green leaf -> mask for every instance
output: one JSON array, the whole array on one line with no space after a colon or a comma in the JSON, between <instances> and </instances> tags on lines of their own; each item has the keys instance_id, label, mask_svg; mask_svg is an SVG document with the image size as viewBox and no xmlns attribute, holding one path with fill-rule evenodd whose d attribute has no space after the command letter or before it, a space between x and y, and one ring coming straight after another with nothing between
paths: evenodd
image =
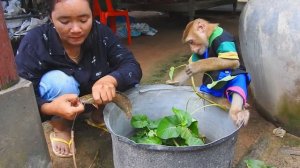
<instances>
[{"instance_id":1,"label":"green leaf","mask_svg":"<svg viewBox=\"0 0 300 168\"><path fill-rule=\"evenodd\" d=\"M145 137L143 138L138 140L137 143L150 144L160 144L158 145L162 144L162 142L160 138L156 137Z\"/></svg>"},{"instance_id":2,"label":"green leaf","mask_svg":"<svg viewBox=\"0 0 300 168\"><path fill-rule=\"evenodd\" d=\"M189 138L193 136L191 132L191 130L189 130L189 129L185 127L181 127L181 130L180 135L183 139L188 140Z\"/></svg>"},{"instance_id":3,"label":"green leaf","mask_svg":"<svg viewBox=\"0 0 300 168\"><path fill-rule=\"evenodd\" d=\"M259 160L250 159L248 160L243 161L246 163L247 167L248 168L275 168L272 166L266 165L263 161Z\"/></svg>"},{"instance_id":4,"label":"green leaf","mask_svg":"<svg viewBox=\"0 0 300 168\"><path fill-rule=\"evenodd\" d=\"M153 137L158 136L156 134L156 130L150 130L147 134L148 137Z\"/></svg>"},{"instance_id":5,"label":"green leaf","mask_svg":"<svg viewBox=\"0 0 300 168\"><path fill-rule=\"evenodd\" d=\"M200 136L199 135L198 122L197 120L194 120L188 128L190 129L192 134L196 137Z\"/></svg>"},{"instance_id":6,"label":"green leaf","mask_svg":"<svg viewBox=\"0 0 300 168\"><path fill-rule=\"evenodd\" d=\"M185 126L187 127L192 123L192 119L191 115L187 112L183 110L178 109L174 107L173 106L172 110L174 114L175 114L179 121L181 126Z\"/></svg>"},{"instance_id":7,"label":"green leaf","mask_svg":"<svg viewBox=\"0 0 300 168\"><path fill-rule=\"evenodd\" d=\"M226 82L235 78L237 76L233 76L229 75L225 77L220 80L216 81L211 82L213 83L207 84L207 88L211 89L211 88L215 87L218 83L225 82Z\"/></svg>"},{"instance_id":8,"label":"green leaf","mask_svg":"<svg viewBox=\"0 0 300 168\"><path fill-rule=\"evenodd\" d=\"M166 140L162 140L163 143L162 144L169 146L187 146L187 144L186 144L184 139L180 137L176 137L178 138L171 138Z\"/></svg>"},{"instance_id":9,"label":"green leaf","mask_svg":"<svg viewBox=\"0 0 300 168\"><path fill-rule=\"evenodd\" d=\"M189 146L203 145L205 143L199 138L198 138L191 136L191 138L190 136L188 140L186 140L186 142L188 145Z\"/></svg>"},{"instance_id":10,"label":"green leaf","mask_svg":"<svg viewBox=\"0 0 300 168\"><path fill-rule=\"evenodd\" d=\"M176 144L179 146L188 146L183 138L180 137L173 140L178 143Z\"/></svg>"},{"instance_id":11,"label":"green leaf","mask_svg":"<svg viewBox=\"0 0 300 168\"><path fill-rule=\"evenodd\" d=\"M201 133L198 128L198 122L197 120L193 120L192 124L188 127L191 131L193 135L193 136L198 138L199 137L202 141L203 142L205 143L206 141L206 136Z\"/></svg>"},{"instance_id":12,"label":"green leaf","mask_svg":"<svg viewBox=\"0 0 300 168\"><path fill-rule=\"evenodd\" d=\"M185 143L189 146L199 145L203 145L205 143L199 138L197 138L199 137L192 134L191 130L187 129L189 128L181 127L181 132L180 136L184 139L185 139Z\"/></svg>"},{"instance_id":13,"label":"green leaf","mask_svg":"<svg viewBox=\"0 0 300 168\"><path fill-rule=\"evenodd\" d=\"M169 117L164 117L160 122L157 129L157 136L163 139L175 138L179 136L180 134L180 129L177 128L178 122L177 118L174 116L167 116Z\"/></svg>"},{"instance_id":14,"label":"green leaf","mask_svg":"<svg viewBox=\"0 0 300 168\"><path fill-rule=\"evenodd\" d=\"M157 129L158 126L160 121L162 120L160 119L156 120L153 120L155 121L150 120L148 126L149 129Z\"/></svg>"},{"instance_id":15,"label":"green leaf","mask_svg":"<svg viewBox=\"0 0 300 168\"><path fill-rule=\"evenodd\" d=\"M148 118L147 116L142 114L137 114L139 115L134 115L131 120L131 125L135 128L143 128L147 126L148 124Z\"/></svg>"},{"instance_id":16,"label":"green leaf","mask_svg":"<svg viewBox=\"0 0 300 168\"><path fill-rule=\"evenodd\" d=\"M161 120L167 118L169 121L170 122L175 125L177 126L180 125L180 121L178 119L175 115L170 115L172 116L167 116L161 119Z\"/></svg>"},{"instance_id":17,"label":"green leaf","mask_svg":"<svg viewBox=\"0 0 300 168\"><path fill-rule=\"evenodd\" d=\"M167 116L157 120L149 120L146 115L136 115L132 117L131 123L134 128L135 126L137 132L130 138L137 143L152 144L160 144L172 146L185 146L200 145L204 144L199 133L197 120L193 119L190 113L173 107L172 110L175 115Z\"/></svg>"},{"instance_id":18,"label":"green leaf","mask_svg":"<svg viewBox=\"0 0 300 168\"><path fill-rule=\"evenodd\" d=\"M136 133L132 136L132 141L133 139L136 143L137 141L137 140L147 136L148 131L144 129L138 129Z\"/></svg>"},{"instance_id":19,"label":"green leaf","mask_svg":"<svg viewBox=\"0 0 300 168\"><path fill-rule=\"evenodd\" d=\"M135 135L138 137L142 137L146 135L147 135L148 131L145 129L138 129L138 130Z\"/></svg>"},{"instance_id":20,"label":"green leaf","mask_svg":"<svg viewBox=\"0 0 300 168\"><path fill-rule=\"evenodd\" d=\"M173 80L173 77L175 69L174 67L171 67L169 71L169 76L170 80Z\"/></svg>"}]
</instances>

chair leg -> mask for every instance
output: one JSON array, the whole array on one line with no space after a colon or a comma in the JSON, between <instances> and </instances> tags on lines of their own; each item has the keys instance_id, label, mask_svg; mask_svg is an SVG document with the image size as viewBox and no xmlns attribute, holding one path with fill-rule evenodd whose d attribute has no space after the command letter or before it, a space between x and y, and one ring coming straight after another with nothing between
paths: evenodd
<instances>
[{"instance_id":1,"label":"chair leg","mask_svg":"<svg viewBox=\"0 0 300 168\"><path fill-rule=\"evenodd\" d=\"M130 22L129 17L127 14L126 19L127 33L128 41L129 46L131 43L131 33Z\"/></svg>"},{"instance_id":2,"label":"chair leg","mask_svg":"<svg viewBox=\"0 0 300 168\"><path fill-rule=\"evenodd\" d=\"M101 17L101 15L100 17L101 13L101 12L98 0L93 0L93 14L95 17L99 17L99 21Z\"/></svg>"},{"instance_id":3,"label":"chair leg","mask_svg":"<svg viewBox=\"0 0 300 168\"><path fill-rule=\"evenodd\" d=\"M105 14L101 14L103 15L100 15L100 22L105 25L107 25L107 16Z\"/></svg>"},{"instance_id":4,"label":"chair leg","mask_svg":"<svg viewBox=\"0 0 300 168\"><path fill-rule=\"evenodd\" d=\"M110 17L109 16L109 21L110 27L115 34L116 32L116 17L114 16Z\"/></svg>"}]
</instances>

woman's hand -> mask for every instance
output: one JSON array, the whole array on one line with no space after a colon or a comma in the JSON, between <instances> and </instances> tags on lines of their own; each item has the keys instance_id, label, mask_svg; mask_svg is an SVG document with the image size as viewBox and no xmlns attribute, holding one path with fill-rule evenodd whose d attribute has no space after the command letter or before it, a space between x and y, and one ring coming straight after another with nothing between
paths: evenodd
<instances>
[{"instance_id":1,"label":"woman's hand","mask_svg":"<svg viewBox=\"0 0 300 168\"><path fill-rule=\"evenodd\" d=\"M80 103L80 102L77 95L75 94L66 94L58 97L51 102L50 103L46 103L41 106L41 112L47 115L53 115L61 117L68 120L74 120L76 115L81 113L84 111L84 107L82 103Z\"/></svg>"},{"instance_id":2,"label":"woman's hand","mask_svg":"<svg viewBox=\"0 0 300 168\"><path fill-rule=\"evenodd\" d=\"M99 81L96 81L92 88L92 93L95 103L99 105L108 103L112 101L116 94L117 80L113 77L109 75L107 75L97 80Z\"/></svg>"}]
</instances>

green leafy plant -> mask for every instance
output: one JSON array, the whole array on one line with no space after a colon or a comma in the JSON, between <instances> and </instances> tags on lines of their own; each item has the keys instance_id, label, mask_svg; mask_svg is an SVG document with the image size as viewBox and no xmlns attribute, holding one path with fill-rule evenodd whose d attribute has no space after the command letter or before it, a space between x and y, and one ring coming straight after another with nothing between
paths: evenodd
<instances>
[{"instance_id":1,"label":"green leafy plant","mask_svg":"<svg viewBox=\"0 0 300 168\"><path fill-rule=\"evenodd\" d=\"M205 137L199 132L198 125L198 121L192 118L189 112L172 107L172 111L175 115L168 116L155 120L150 120L147 116L142 114L134 115L131 120L132 127L136 128L136 133L130 138L137 143L152 144L164 145L173 146L188 146L203 145L205 142Z\"/></svg>"},{"instance_id":2,"label":"green leafy plant","mask_svg":"<svg viewBox=\"0 0 300 168\"><path fill-rule=\"evenodd\" d=\"M248 160L243 161L246 163L247 167L248 168L275 168L275 167L267 165L266 165L263 161L259 160L250 159Z\"/></svg>"}]
</instances>

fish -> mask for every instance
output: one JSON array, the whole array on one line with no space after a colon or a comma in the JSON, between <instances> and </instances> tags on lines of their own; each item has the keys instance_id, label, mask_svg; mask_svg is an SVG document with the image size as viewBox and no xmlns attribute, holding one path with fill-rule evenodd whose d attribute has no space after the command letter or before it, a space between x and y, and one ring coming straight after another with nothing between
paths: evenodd
<instances>
[{"instance_id":1,"label":"fish","mask_svg":"<svg viewBox=\"0 0 300 168\"><path fill-rule=\"evenodd\" d=\"M112 101L114 103L123 111L128 119L131 119L132 117L132 104L130 100L126 95L122 93L117 91L115 96ZM90 104L96 106L95 102L93 98L92 94L89 94L79 97L79 101L83 104Z\"/></svg>"}]
</instances>

